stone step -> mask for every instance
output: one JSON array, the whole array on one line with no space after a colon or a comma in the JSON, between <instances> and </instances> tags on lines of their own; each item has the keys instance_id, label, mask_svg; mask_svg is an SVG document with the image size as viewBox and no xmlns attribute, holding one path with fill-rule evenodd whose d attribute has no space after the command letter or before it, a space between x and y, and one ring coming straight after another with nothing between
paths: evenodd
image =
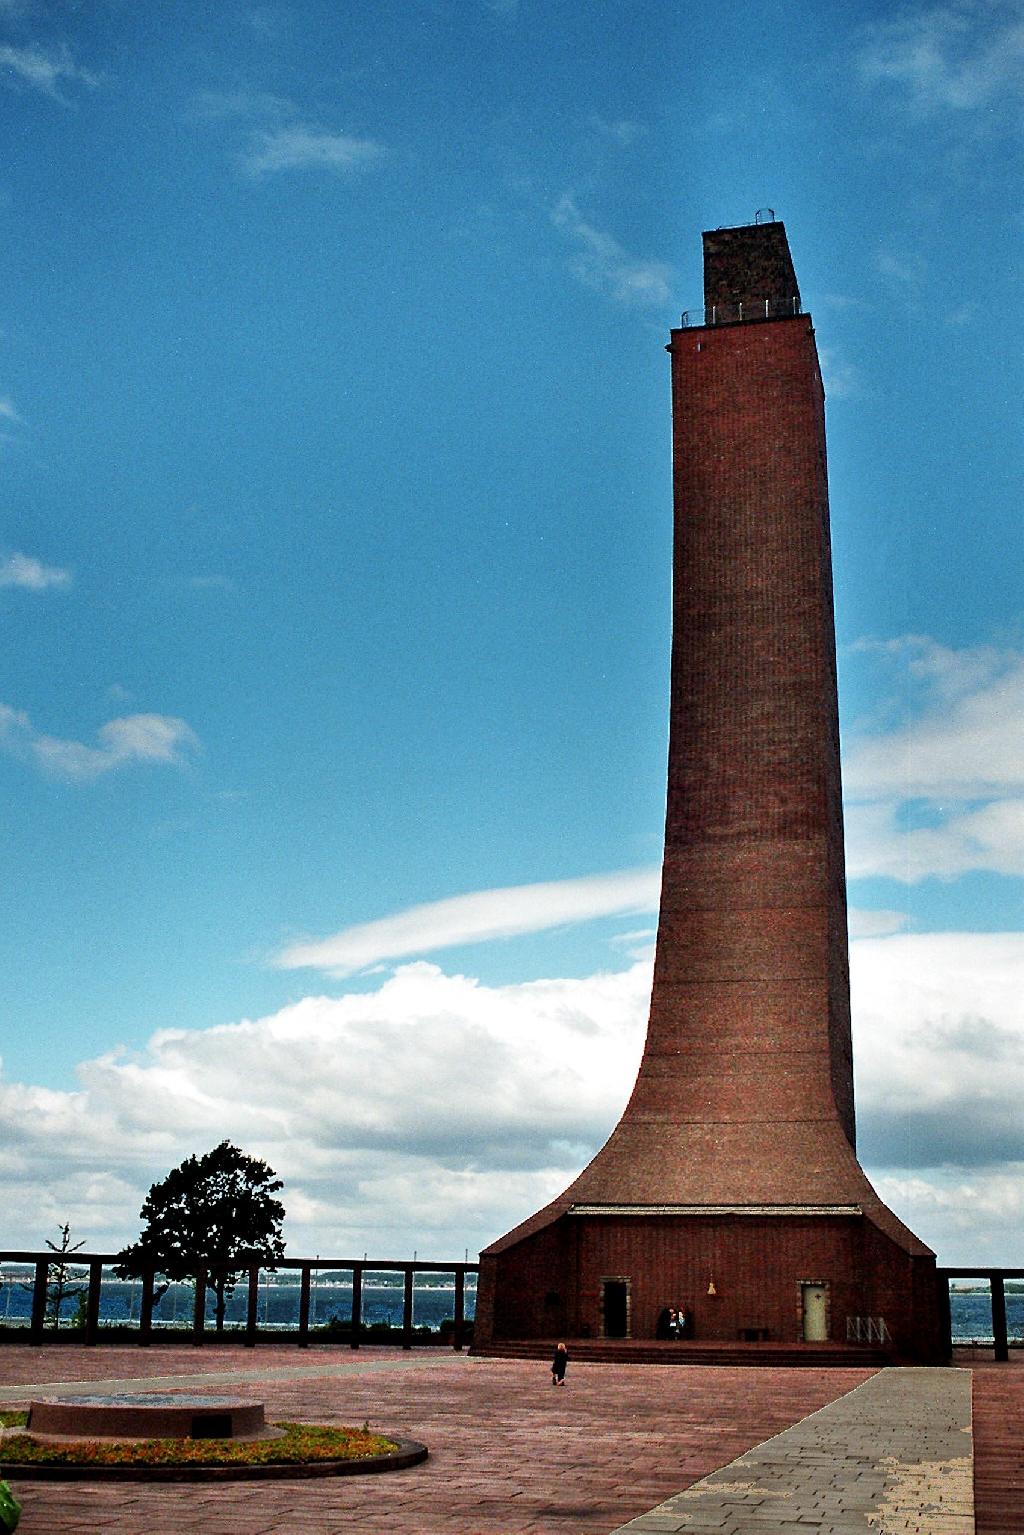
<instances>
[{"instance_id":1,"label":"stone step","mask_svg":"<svg viewBox=\"0 0 1024 1535\"><path fill-rule=\"evenodd\" d=\"M894 1363L893 1357L883 1350L869 1346L833 1343L733 1342L723 1340L665 1341L630 1339L568 1339L564 1339L571 1360L609 1363L638 1364L845 1368L874 1368ZM485 1346L474 1346L469 1352L479 1357L521 1359L551 1359L558 1339L547 1340L496 1340Z\"/></svg>"}]
</instances>

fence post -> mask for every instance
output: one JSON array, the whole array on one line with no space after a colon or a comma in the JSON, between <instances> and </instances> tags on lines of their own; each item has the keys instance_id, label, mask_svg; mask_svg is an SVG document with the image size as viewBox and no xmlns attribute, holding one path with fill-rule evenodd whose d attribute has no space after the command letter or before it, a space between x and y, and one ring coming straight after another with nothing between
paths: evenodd
<instances>
[{"instance_id":1,"label":"fence post","mask_svg":"<svg viewBox=\"0 0 1024 1535\"><path fill-rule=\"evenodd\" d=\"M154 1304L155 1271L147 1268L142 1274L142 1288L140 1300L139 1339L139 1347L148 1347L151 1341L152 1319Z\"/></svg>"},{"instance_id":2,"label":"fence post","mask_svg":"<svg viewBox=\"0 0 1024 1535\"><path fill-rule=\"evenodd\" d=\"M994 1357L997 1362L1009 1362L1004 1277L1002 1273L990 1275L992 1317L994 1342Z\"/></svg>"},{"instance_id":3,"label":"fence post","mask_svg":"<svg viewBox=\"0 0 1024 1535\"><path fill-rule=\"evenodd\" d=\"M194 1346L203 1346L204 1340L207 1279L207 1271L203 1269L196 1274L196 1285L195 1302L193 1316L193 1329L192 1342Z\"/></svg>"},{"instance_id":4,"label":"fence post","mask_svg":"<svg viewBox=\"0 0 1024 1535\"><path fill-rule=\"evenodd\" d=\"M299 1328L298 1347L303 1348L309 1347L309 1325L311 1274L311 1267L308 1263L302 1265L300 1283Z\"/></svg>"},{"instance_id":5,"label":"fence post","mask_svg":"<svg viewBox=\"0 0 1024 1535\"><path fill-rule=\"evenodd\" d=\"M402 1349L409 1350L412 1346L413 1306L413 1269L411 1265L406 1265L404 1273L405 1280L404 1293L402 1339Z\"/></svg>"},{"instance_id":6,"label":"fence post","mask_svg":"<svg viewBox=\"0 0 1024 1535\"><path fill-rule=\"evenodd\" d=\"M351 1349L358 1349L360 1345L363 1265L357 1262L352 1266L351 1336L350 1343Z\"/></svg>"},{"instance_id":7,"label":"fence post","mask_svg":"<svg viewBox=\"0 0 1024 1535\"><path fill-rule=\"evenodd\" d=\"M97 1339L100 1302L100 1291L102 1279L102 1267L100 1261L93 1258L89 1265L89 1281L85 1317L84 1346L95 1346Z\"/></svg>"},{"instance_id":8,"label":"fence post","mask_svg":"<svg viewBox=\"0 0 1024 1535\"><path fill-rule=\"evenodd\" d=\"M945 1350L945 1362L949 1363L952 1358L953 1345L952 1334L952 1321L948 1271L939 1269L936 1274L937 1299L939 1318Z\"/></svg>"},{"instance_id":9,"label":"fence post","mask_svg":"<svg viewBox=\"0 0 1024 1535\"><path fill-rule=\"evenodd\" d=\"M259 1267L251 1267L248 1272L247 1316L246 1320L245 1347L255 1347L256 1340L258 1313L258 1297Z\"/></svg>"},{"instance_id":10,"label":"fence post","mask_svg":"<svg viewBox=\"0 0 1024 1535\"><path fill-rule=\"evenodd\" d=\"M43 1342L47 1295L48 1261L44 1258L36 1260L33 1292L30 1331L30 1345L41 1346Z\"/></svg>"},{"instance_id":11,"label":"fence post","mask_svg":"<svg viewBox=\"0 0 1024 1535\"><path fill-rule=\"evenodd\" d=\"M456 1351L462 1351L463 1345L465 1268L461 1266L456 1268L455 1275L454 1320L453 1346Z\"/></svg>"}]
</instances>

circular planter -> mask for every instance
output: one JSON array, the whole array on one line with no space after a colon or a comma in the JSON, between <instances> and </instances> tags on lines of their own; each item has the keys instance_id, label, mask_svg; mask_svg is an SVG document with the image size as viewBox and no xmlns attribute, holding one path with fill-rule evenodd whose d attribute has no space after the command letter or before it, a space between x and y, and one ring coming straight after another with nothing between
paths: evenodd
<instances>
[{"instance_id":1,"label":"circular planter","mask_svg":"<svg viewBox=\"0 0 1024 1535\"><path fill-rule=\"evenodd\" d=\"M429 1452L426 1446L416 1441L388 1436L396 1448L392 1451L372 1456L342 1460L322 1460L292 1463L160 1466L99 1466L92 1464L42 1464L9 1460L0 1441L0 1476L20 1481L53 1481L78 1480L176 1482L224 1482L244 1480L281 1480L382 1473L408 1468L425 1460Z\"/></svg>"},{"instance_id":2,"label":"circular planter","mask_svg":"<svg viewBox=\"0 0 1024 1535\"><path fill-rule=\"evenodd\" d=\"M113 1395L78 1395L31 1401L26 1431L35 1437L127 1439L140 1438L224 1438L244 1441L267 1437L264 1404L233 1398L208 1396L117 1393Z\"/></svg>"}]
</instances>

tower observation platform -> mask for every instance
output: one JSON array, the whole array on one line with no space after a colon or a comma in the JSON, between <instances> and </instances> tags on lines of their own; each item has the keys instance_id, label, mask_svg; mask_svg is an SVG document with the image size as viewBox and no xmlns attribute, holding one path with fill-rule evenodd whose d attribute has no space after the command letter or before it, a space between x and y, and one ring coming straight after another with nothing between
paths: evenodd
<instances>
[{"instance_id":1,"label":"tower observation platform","mask_svg":"<svg viewBox=\"0 0 1024 1535\"><path fill-rule=\"evenodd\" d=\"M668 781L662 889L650 1016L638 1078L620 1121L593 1160L560 1196L481 1253L474 1347L480 1351L545 1338L651 1340L668 1306L685 1309L692 1341L817 1347L869 1339L893 1358L933 1363L946 1353L933 1253L883 1204L856 1156L842 804L823 390L811 317L803 311L784 225L774 221L704 233L704 324L685 323L671 333L675 541Z\"/></svg>"}]
</instances>

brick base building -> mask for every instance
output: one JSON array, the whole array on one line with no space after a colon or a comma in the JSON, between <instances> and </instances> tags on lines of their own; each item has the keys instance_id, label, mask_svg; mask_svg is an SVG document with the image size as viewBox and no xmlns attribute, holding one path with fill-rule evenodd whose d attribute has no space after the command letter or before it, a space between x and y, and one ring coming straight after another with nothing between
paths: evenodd
<instances>
[{"instance_id":1,"label":"brick base building","mask_svg":"<svg viewBox=\"0 0 1024 1535\"><path fill-rule=\"evenodd\" d=\"M670 742L663 882L650 1021L637 1083L621 1120L603 1149L562 1196L481 1254L475 1347L553 1336L653 1339L666 1306L686 1309L694 1339L802 1343L881 1337L896 1357L933 1362L945 1354L933 1254L881 1202L856 1160L843 835L823 392L811 319L803 312L784 228L774 222L705 233L705 308L700 323L672 331L675 540Z\"/></svg>"}]
</instances>

